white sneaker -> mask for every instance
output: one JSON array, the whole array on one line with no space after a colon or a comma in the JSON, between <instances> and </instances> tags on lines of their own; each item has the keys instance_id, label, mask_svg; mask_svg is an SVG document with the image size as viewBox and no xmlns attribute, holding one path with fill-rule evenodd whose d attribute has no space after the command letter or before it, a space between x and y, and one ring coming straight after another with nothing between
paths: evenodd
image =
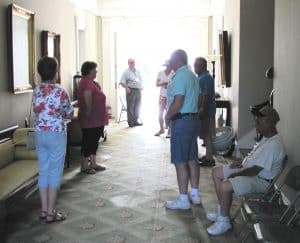
<instances>
[{"instance_id":1,"label":"white sneaker","mask_svg":"<svg viewBox=\"0 0 300 243\"><path fill-rule=\"evenodd\" d=\"M215 211L216 212L211 212L206 214L206 217L209 221L216 222L218 217L220 214L220 206L218 205Z\"/></svg>"},{"instance_id":2,"label":"white sneaker","mask_svg":"<svg viewBox=\"0 0 300 243\"><path fill-rule=\"evenodd\" d=\"M196 195L192 195L189 191L189 199L191 200L192 204L196 205L200 205L201 203L201 198L199 193Z\"/></svg>"},{"instance_id":3,"label":"white sneaker","mask_svg":"<svg viewBox=\"0 0 300 243\"><path fill-rule=\"evenodd\" d=\"M229 218L227 217L218 216L218 218L216 222L214 224L207 228L207 232L211 235L217 236L215 235L220 235L226 232L230 229L232 228Z\"/></svg>"},{"instance_id":4,"label":"white sneaker","mask_svg":"<svg viewBox=\"0 0 300 243\"><path fill-rule=\"evenodd\" d=\"M190 203L188 200L182 200L178 197L175 201L168 201L165 203L165 207L168 209L174 209L187 210L191 208Z\"/></svg>"},{"instance_id":5,"label":"white sneaker","mask_svg":"<svg viewBox=\"0 0 300 243\"><path fill-rule=\"evenodd\" d=\"M209 221L216 222L218 217L218 214L216 213L208 213L207 212L206 217Z\"/></svg>"}]
</instances>

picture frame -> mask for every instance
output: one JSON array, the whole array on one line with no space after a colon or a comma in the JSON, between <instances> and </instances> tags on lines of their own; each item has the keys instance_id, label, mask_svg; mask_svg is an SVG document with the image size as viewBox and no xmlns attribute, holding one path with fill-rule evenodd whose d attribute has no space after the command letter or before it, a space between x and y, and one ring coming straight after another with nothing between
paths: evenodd
<instances>
[{"instance_id":1,"label":"picture frame","mask_svg":"<svg viewBox=\"0 0 300 243\"><path fill-rule=\"evenodd\" d=\"M41 55L43 56L47 56L56 58L58 62L58 72L57 83L61 83L61 72L60 68L61 64L61 52L60 47L61 37L59 34L49 31L45 30L41 32Z\"/></svg>"},{"instance_id":2,"label":"picture frame","mask_svg":"<svg viewBox=\"0 0 300 243\"><path fill-rule=\"evenodd\" d=\"M221 84L226 87L231 87L231 51L229 41L228 33L227 31L223 31L219 33L219 43L221 57L220 55L221 74Z\"/></svg>"},{"instance_id":3,"label":"picture frame","mask_svg":"<svg viewBox=\"0 0 300 243\"><path fill-rule=\"evenodd\" d=\"M10 89L12 93L16 94L23 93L32 92L35 85L35 43L34 24L34 20L35 14L31 11L23 8L15 4L8 5L8 65L9 71Z\"/></svg>"}]
</instances>

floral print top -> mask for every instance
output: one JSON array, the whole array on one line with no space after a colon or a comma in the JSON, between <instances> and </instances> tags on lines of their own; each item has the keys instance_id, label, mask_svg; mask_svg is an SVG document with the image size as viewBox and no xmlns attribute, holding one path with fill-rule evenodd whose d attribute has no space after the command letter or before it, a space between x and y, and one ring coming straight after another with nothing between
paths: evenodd
<instances>
[{"instance_id":1,"label":"floral print top","mask_svg":"<svg viewBox=\"0 0 300 243\"><path fill-rule=\"evenodd\" d=\"M69 97L67 93L63 88L56 84L50 83L43 83L36 86L34 90L33 97L33 110L35 114L34 126L37 131L48 131L61 132L66 130L66 127L64 119L67 116L72 114L73 110Z\"/></svg>"}]
</instances>

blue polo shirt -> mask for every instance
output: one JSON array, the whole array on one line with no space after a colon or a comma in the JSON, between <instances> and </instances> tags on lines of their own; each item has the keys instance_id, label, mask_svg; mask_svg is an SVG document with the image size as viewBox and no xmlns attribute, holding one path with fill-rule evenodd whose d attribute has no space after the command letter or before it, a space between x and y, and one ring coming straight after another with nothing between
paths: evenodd
<instances>
[{"instance_id":1,"label":"blue polo shirt","mask_svg":"<svg viewBox=\"0 0 300 243\"><path fill-rule=\"evenodd\" d=\"M175 95L183 95L184 97L184 101L182 106L179 112L182 113L197 113L198 111L199 87L199 83L198 79L194 74L193 72L189 70L187 66L185 65L178 69L173 76L169 85L168 86L167 91L168 105L170 106L174 100Z\"/></svg>"},{"instance_id":2,"label":"blue polo shirt","mask_svg":"<svg viewBox=\"0 0 300 243\"><path fill-rule=\"evenodd\" d=\"M207 106L207 116L210 117L214 118L215 116L216 111L215 92L215 86L214 81L212 77L209 73L208 71L203 71L199 76L200 94L200 96L208 96L209 98Z\"/></svg>"}]
</instances>

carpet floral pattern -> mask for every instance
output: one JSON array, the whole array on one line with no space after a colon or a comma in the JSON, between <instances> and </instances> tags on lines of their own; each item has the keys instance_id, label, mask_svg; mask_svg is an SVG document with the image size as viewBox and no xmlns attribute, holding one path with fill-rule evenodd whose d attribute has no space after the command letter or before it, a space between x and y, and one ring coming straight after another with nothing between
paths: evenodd
<instances>
[{"instance_id":1,"label":"carpet floral pattern","mask_svg":"<svg viewBox=\"0 0 300 243\"><path fill-rule=\"evenodd\" d=\"M106 166L108 170L92 175L86 175L79 173L79 148L72 148L72 155L71 168L65 170L64 180L58 198L57 208L67 214L67 221L48 225L38 220L39 210L39 203L38 192L26 200L18 202L9 213L7 221L7 243L52 243L56 242L73 243L91 243L95 242L112 243L142 243L146 242L163 243L233 242L238 242L231 231L220 237L211 237L206 233L206 229L210 224L205 217L206 211L214 209L217 202L211 178L211 168L205 168L201 169L200 187L202 199L202 206L193 206L191 210L183 212L166 210L163 202L176 198L178 194L175 170L170 163L169 146L169 140L162 136L158 137L153 136L154 132L146 126L133 128L128 128L124 125L112 125L109 129L109 137L105 143L101 142L97 157L98 162Z\"/></svg>"}]
</instances>

